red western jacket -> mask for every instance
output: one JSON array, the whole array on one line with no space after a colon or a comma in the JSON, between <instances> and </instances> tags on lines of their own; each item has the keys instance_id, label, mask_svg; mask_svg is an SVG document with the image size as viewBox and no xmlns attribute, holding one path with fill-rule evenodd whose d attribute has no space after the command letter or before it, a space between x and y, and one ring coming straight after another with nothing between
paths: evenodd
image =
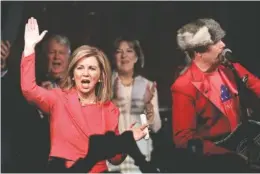
<instances>
[{"instance_id":1,"label":"red western jacket","mask_svg":"<svg viewBox=\"0 0 260 174\"><path fill-rule=\"evenodd\" d=\"M225 114L223 106L217 98L220 95L215 94L211 91L210 86L203 73L193 62L185 72L176 79L171 88L172 96L172 115L173 137L175 144L179 147L185 148L187 145L187 141L193 138L200 138L204 140L204 153L224 153L228 151L226 149L217 147L210 139L231 132L231 124L236 122L232 118L228 118ZM260 79L259 79L245 69L244 67L235 62L234 66L238 72L239 76L242 77L247 74L248 78L247 87L260 99ZM219 68L220 75L230 89L232 93L235 93L237 88L235 82L233 72L229 69L221 65Z\"/></svg>"}]
</instances>

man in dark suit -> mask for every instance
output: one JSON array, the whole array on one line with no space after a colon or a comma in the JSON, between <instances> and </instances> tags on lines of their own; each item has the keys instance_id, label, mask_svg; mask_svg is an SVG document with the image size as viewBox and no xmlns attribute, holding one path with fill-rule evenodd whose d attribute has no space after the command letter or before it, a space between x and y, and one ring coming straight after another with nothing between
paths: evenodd
<instances>
[{"instance_id":1,"label":"man in dark suit","mask_svg":"<svg viewBox=\"0 0 260 174\"><path fill-rule=\"evenodd\" d=\"M13 62L10 62L10 58L16 55L19 51L11 49L11 43L8 41L1 41L1 143L2 141L1 150L2 153L1 158L1 172L43 172L44 162L47 163L48 145L47 128L44 128L45 124L44 123L45 120L41 120L35 107L31 105L26 101L21 92L19 80L17 78L17 71L14 70L15 66Z\"/></svg>"}]
</instances>

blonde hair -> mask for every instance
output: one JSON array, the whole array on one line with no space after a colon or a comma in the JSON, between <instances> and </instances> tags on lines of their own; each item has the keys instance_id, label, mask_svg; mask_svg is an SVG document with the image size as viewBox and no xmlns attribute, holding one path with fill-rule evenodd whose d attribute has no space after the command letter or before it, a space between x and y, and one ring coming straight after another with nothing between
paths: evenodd
<instances>
[{"instance_id":1,"label":"blonde hair","mask_svg":"<svg viewBox=\"0 0 260 174\"><path fill-rule=\"evenodd\" d=\"M100 72L101 70L100 80L101 81L96 84L95 91L97 96L98 102L104 103L105 102L111 99L112 94L111 83L111 67L107 57L104 52L97 48L86 45L85 45L78 47L72 54L69 60L69 65L65 75L62 81L61 88L66 89L70 89L74 87L75 83L72 79L74 70L78 62L84 58L93 57L95 57L99 64Z\"/></svg>"}]
</instances>

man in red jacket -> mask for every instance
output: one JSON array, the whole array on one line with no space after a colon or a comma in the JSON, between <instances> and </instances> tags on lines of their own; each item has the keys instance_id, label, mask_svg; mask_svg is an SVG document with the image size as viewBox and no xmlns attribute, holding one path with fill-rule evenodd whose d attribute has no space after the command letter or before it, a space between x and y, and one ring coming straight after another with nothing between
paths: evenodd
<instances>
[{"instance_id":1,"label":"man in red jacket","mask_svg":"<svg viewBox=\"0 0 260 174\"><path fill-rule=\"evenodd\" d=\"M203 150L204 154L208 153L212 154L225 153L229 151L226 149L215 145L214 141L221 136L232 133L241 121L240 101L239 102L238 92L233 72L228 68L222 65L222 58L221 54L226 46L222 40L225 35L225 31L221 27L218 22L212 19L199 19L181 27L177 33L177 41L179 48L187 55L188 64L180 74L180 75L173 84L171 88L172 94L172 115L173 137L175 143L177 147L186 148L189 140L194 139L198 139L202 140ZM238 63L232 63L240 77L248 75L247 87L260 99L260 80Z\"/></svg>"}]
</instances>

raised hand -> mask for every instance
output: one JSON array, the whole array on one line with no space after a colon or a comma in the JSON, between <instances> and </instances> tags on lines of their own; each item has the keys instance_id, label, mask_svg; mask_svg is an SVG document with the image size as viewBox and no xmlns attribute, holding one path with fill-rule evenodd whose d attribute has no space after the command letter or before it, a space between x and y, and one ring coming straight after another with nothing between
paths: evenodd
<instances>
[{"instance_id":1,"label":"raised hand","mask_svg":"<svg viewBox=\"0 0 260 174\"><path fill-rule=\"evenodd\" d=\"M47 32L47 30L44 30L40 35L39 32L39 28L37 22L38 21L34 18L32 17L28 19L28 21L25 26L24 40L25 42L25 49L29 49L29 50L33 49L34 50L36 44L40 42Z\"/></svg>"}]
</instances>

